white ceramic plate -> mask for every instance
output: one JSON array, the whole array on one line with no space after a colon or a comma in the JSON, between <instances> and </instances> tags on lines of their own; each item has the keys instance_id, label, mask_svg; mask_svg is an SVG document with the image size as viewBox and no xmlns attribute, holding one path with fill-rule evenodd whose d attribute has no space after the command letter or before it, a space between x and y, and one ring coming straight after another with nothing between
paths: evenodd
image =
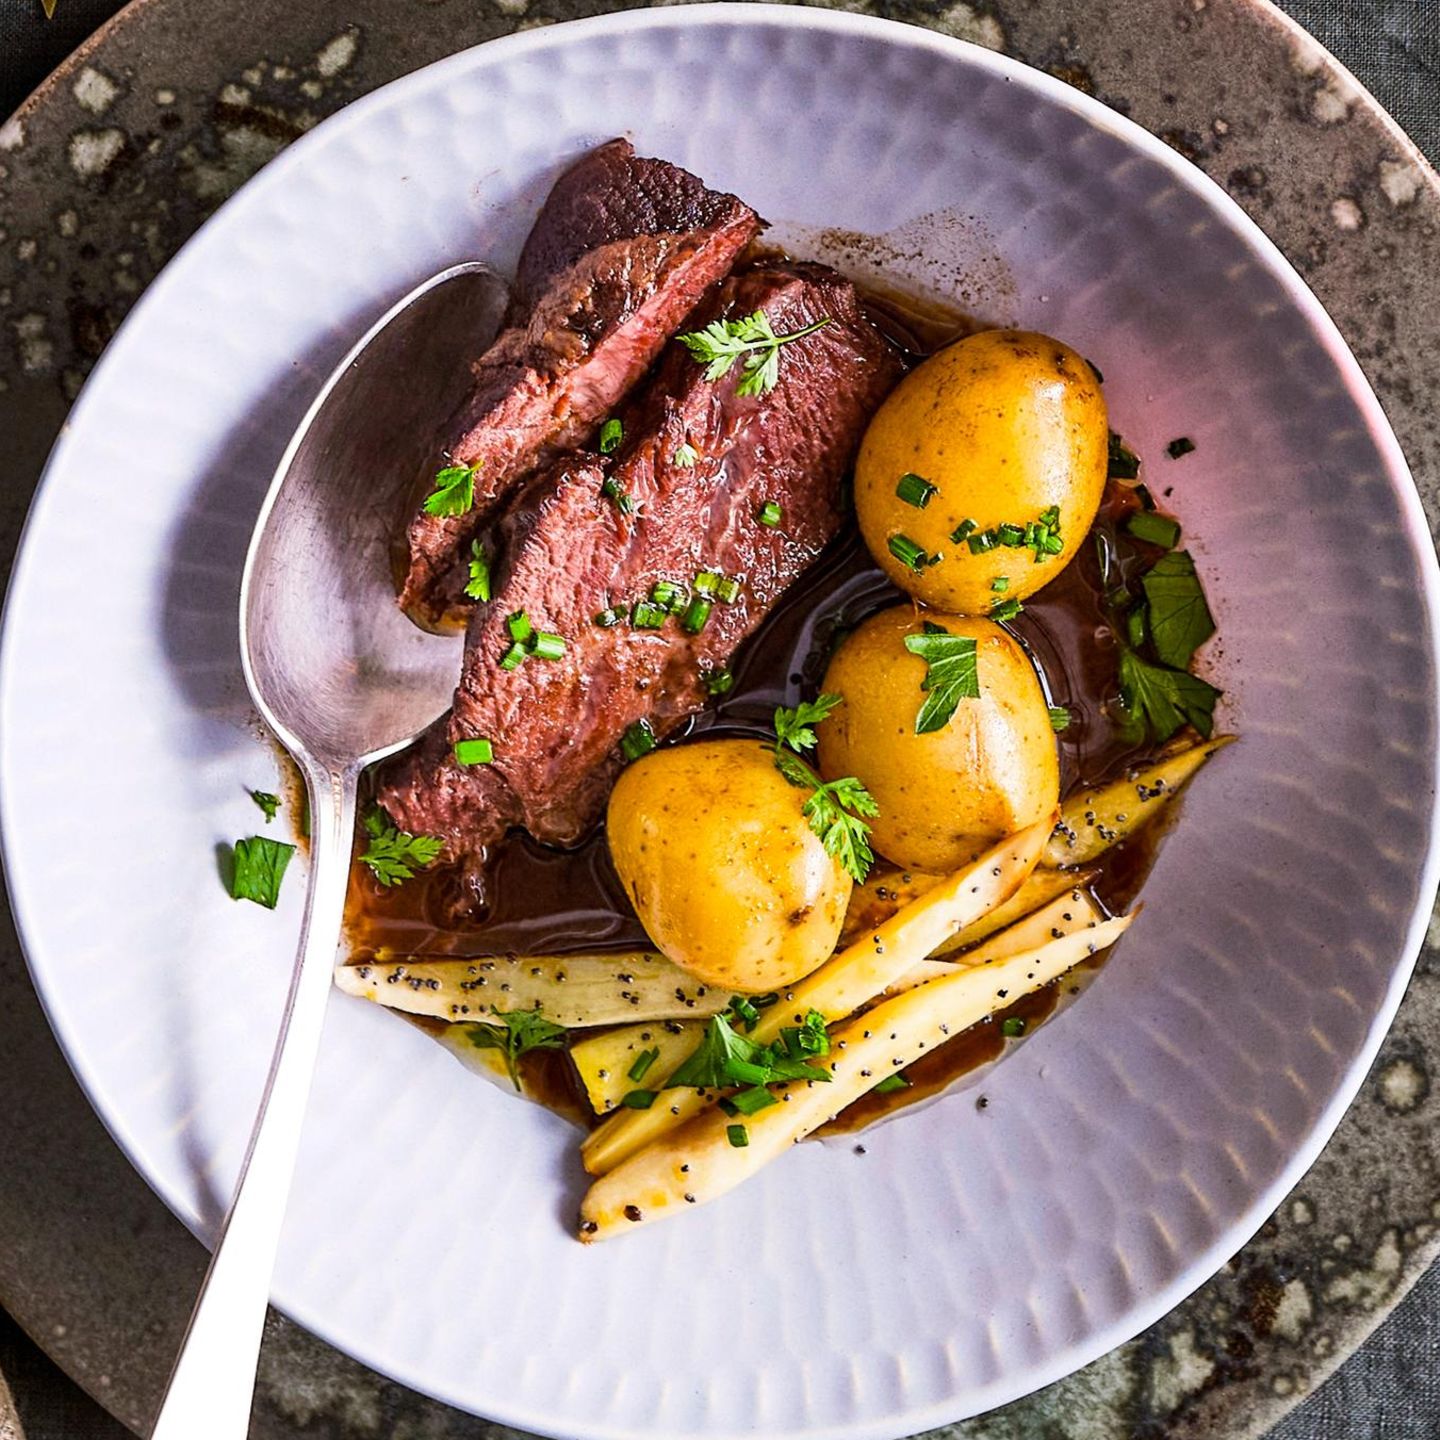
<instances>
[{"instance_id":1,"label":"white ceramic plate","mask_svg":"<svg viewBox=\"0 0 1440 1440\"><path fill-rule=\"evenodd\" d=\"M1245 735L1202 779L1146 890L1149 907L1095 986L986 1079L985 1111L961 1093L852 1142L805 1146L723 1203L599 1248L569 1238L579 1184L572 1131L471 1078L425 1038L361 1002L334 1003L273 1293L297 1320L381 1370L465 1408L564 1437L891 1437L988 1408L1060 1376L1152 1322L1239 1246L1315 1155L1353 1093L1405 986L1434 887L1436 565L1403 457L1341 337L1275 250L1220 191L1162 144L1064 85L980 49L887 22L805 9L720 6L621 14L504 39L416 74L357 104L290 149L220 212L150 289L92 377L52 458L11 587L0 664L0 792L9 883L33 974L71 1061L119 1143L183 1220L208 1236L228 1196L268 1060L302 897L292 881L277 915L228 901L217 878L215 847L258 825L244 788L274 781L239 675L235 600L243 551L271 469L322 375L368 321L425 274L474 254L509 264L553 175L584 147L618 132L748 198L799 247L855 263L833 228L892 237L878 252L894 276L959 297L985 317L1056 332L1103 365L1113 415L1183 519L1220 617L1229 722ZM1161 453L1181 433L1200 447L1181 463Z\"/></svg>"}]
</instances>

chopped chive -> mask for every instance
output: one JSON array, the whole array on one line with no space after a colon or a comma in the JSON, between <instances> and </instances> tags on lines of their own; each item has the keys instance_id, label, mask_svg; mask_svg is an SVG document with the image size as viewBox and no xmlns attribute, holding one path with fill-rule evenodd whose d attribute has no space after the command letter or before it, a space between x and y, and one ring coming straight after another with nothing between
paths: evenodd
<instances>
[{"instance_id":1,"label":"chopped chive","mask_svg":"<svg viewBox=\"0 0 1440 1440\"><path fill-rule=\"evenodd\" d=\"M905 566L914 571L922 570L925 566L928 558L924 549L902 533L889 537L887 544L890 553Z\"/></svg>"},{"instance_id":2,"label":"chopped chive","mask_svg":"<svg viewBox=\"0 0 1440 1440\"><path fill-rule=\"evenodd\" d=\"M1054 533L1048 533L1038 537L1043 553L1054 555L1062 553L1064 548L1064 543L1059 535Z\"/></svg>"},{"instance_id":3,"label":"chopped chive","mask_svg":"<svg viewBox=\"0 0 1440 1440\"><path fill-rule=\"evenodd\" d=\"M720 573L712 571L701 571L696 574L693 581L693 589L696 594L707 597L716 594L723 578Z\"/></svg>"},{"instance_id":4,"label":"chopped chive","mask_svg":"<svg viewBox=\"0 0 1440 1440\"><path fill-rule=\"evenodd\" d=\"M1015 524L1007 522L1000 525L996 533L1000 544L1012 548L1028 542L1026 538L1027 533L1025 529Z\"/></svg>"},{"instance_id":5,"label":"chopped chive","mask_svg":"<svg viewBox=\"0 0 1440 1440\"><path fill-rule=\"evenodd\" d=\"M991 591L997 593L1003 593L1008 590L1010 582L1008 576L1001 575L993 578L991 584Z\"/></svg>"},{"instance_id":6,"label":"chopped chive","mask_svg":"<svg viewBox=\"0 0 1440 1440\"><path fill-rule=\"evenodd\" d=\"M1126 525L1127 532L1136 539L1172 550L1181 536L1181 527L1172 519L1156 514L1142 512L1131 516Z\"/></svg>"},{"instance_id":7,"label":"chopped chive","mask_svg":"<svg viewBox=\"0 0 1440 1440\"><path fill-rule=\"evenodd\" d=\"M635 503L625 490L612 478L607 477L602 483L600 490L601 495L611 501L620 513L628 515L634 513Z\"/></svg>"},{"instance_id":8,"label":"chopped chive","mask_svg":"<svg viewBox=\"0 0 1440 1440\"><path fill-rule=\"evenodd\" d=\"M648 721L642 719L629 725L621 737L620 745L625 759L632 762L655 749L658 742Z\"/></svg>"},{"instance_id":9,"label":"chopped chive","mask_svg":"<svg viewBox=\"0 0 1440 1440\"><path fill-rule=\"evenodd\" d=\"M539 658L553 661L562 657L566 649L566 642L563 637L553 633L541 631L536 634L531 648L533 654Z\"/></svg>"},{"instance_id":10,"label":"chopped chive","mask_svg":"<svg viewBox=\"0 0 1440 1440\"><path fill-rule=\"evenodd\" d=\"M492 740L485 738L472 738L456 741L453 746L453 752L456 762L464 766L492 763L494 756Z\"/></svg>"},{"instance_id":11,"label":"chopped chive","mask_svg":"<svg viewBox=\"0 0 1440 1440\"><path fill-rule=\"evenodd\" d=\"M989 613L989 618L997 623L1008 621L1016 617L1023 609L1021 601L1017 598L1012 598L994 604Z\"/></svg>"},{"instance_id":12,"label":"chopped chive","mask_svg":"<svg viewBox=\"0 0 1440 1440\"><path fill-rule=\"evenodd\" d=\"M731 996L729 1007L743 1023L747 1032L753 1031L758 1023L760 1016L759 1011L753 1003L746 997L739 995Z\"/></svg>"},{"instance_id":13,"label":"chopped chive","mask_svg":"<svg viewBox=\"0 0 1440 1440\"><path fill-rule=\"evenodd\" d=\"M1028 1025L1024 1018L1012 1016L1002 1021L1001 1030L1002 1035L1013 1038L1024 1034Z\"/></svg>"},{"instance_id":14,"label":"chopped chive","mask_svg":"<svg viewBox=\"0 0 1440 1440\"><path fill-rule=\"evenodd\" d=\"M1196 450L1195 442L1185 435L1170 441L1166 448L1167 455L1173 460L1178 459Z\"/></svg>"},{"instance_id":15,"label":"chopped chive","mask_svg":"<svg viewBox=\"0 0 1440 1440\"><path fill-rule=\"evenodd\" d=\"M607 607L593 615L593 623L599 628L612 628L617 625L623 620L625 611L612 607Z\"/></svg>"},{"instance_id":16,"label":"chopped chive","mask_svg":"<svg viewBox=\"0 0 1440 1440\"><path fill-rule=\"evenodd\" d=\"M658 1092L646 1089L636 1089L626 1093L621 1100L621 1105L631 1109L648 1110L653 1105Z\"/></svg>"},{"instance_id":17,"label":"chopped chive","mask_svg":"<svg viewBox=\"0 0 1440 1440\"><path fill-rule=\"evenodd\" d=\"M895 494L901 501L918 509L924 509L938 491L938 487L916 473L907 473L902 476L897 484Z\"/></svg>"},{"instance_id":18,"label":"chopped chive","mask_svg":"<svg viewBox=\"0 0 1440 1440\"><path fill-rule=\"evenodd\" d=\"M1071 722L1071 716L1069 711L1066 707L1050 706L1048 710L1052 730L1056 733L1063 733L1069 726Z\"/></svg>"},{"instance_id":19,"label":"chopped chive","mask_svg":"<svg viewBox=\"0 0 1440 1440\"><path fill-rule=\"evenodd\" d=\"M512 671L518 668L527 657L527 652L523 644L515 641L503 654L499 663L503 670Z\"/></svg>"},{"instance_id":20,"label":"chopped chive","mask_svg":"<svg viewBox=\"0 0 1440 1440\"><path fill-rule=\"evenodd\" d=\"M663 608L645 600L638 600L633 603L630 613L630 623L634 628L645 629L658 629L664 625L668 612Z\"/></svg>"},{"instance_id":21,"label":"chopped chive","mask_svg":"<svg viewBox=\"0 0 1440 1440\"><path fill-rule=\"evenodd\" d=\"M642 1051L636 1058L627 1073L628 1078L639 1084L655 1061L659 1058L660 1052L658 1046Z\"/></svg>"},{"instance_id":22,"label":"chopped chive","mask_svg":"<svg viewBox=\"0 0 1440 1440\"><path fill-rule=\"evenodd\" d=\"M623 439L623 423L617 418L610 418L605 421L601 428L599 438L599 448L602 454L609 455L617 450Z\"/></svg>"},{"instance_id":23,"label":"chopped chive","mask_svg":"<svg viewBox=\"0 0 1440 1440\"><path fill-rule=\"evenodd\" d=\"M777 1097L769 1090L763 1086L756 1086L738 1092L733 1098L733 1102L740 1113L746 1116L752 1116L759 1111L779 1103ZM744 1129L738 1126L733 1128Z\"/></svg>"},{"instance_id":24,"label":"chopped chive","mask_svg":"<svg viewBox=\"0 0 1440 1440\"><path fill-rule=\"evenodd\" d=\"M977 555L985 553L995 548L998 542L996 532L992 530L973 534L968 537L967 543L971 553Z\"/></svg>"},{"instance_id":25,"label":"chopped chive","mask_svg":"<svg viewBox=\"0 0 1440 1440\"><path fill-rule=\"evenodd\" d=\"M1128 480L1137 478L1140 466L1140 459L1124 442L1118 434L1113 430L1109 432L1107 477Z\"/></svg>"},{"instance_id":26,"label":"chopped chive","mask_svg":"<svg viewBox=\"0 0 1440 1440\"><path fill-rule=\"evenodd\" d=\"M778 502L770 499L762 505L757 517L760 524L771 528L778 527L782 520L782 509Z\"/></svg>"},{"instance_id":27,"label":"chopped chive","mask_svg":"<svg viewBox=\"0 0 1440 1440\"><path fill-rule=\"evenodd\" d=\"M885 1078L873 1087L873 1093L878 1094L892 1093L910 1087L911 1083L903 1074L897 1072Z\"/></svg>"},{"instance_id":28,"label":"chopped chive","mask_svg":"<svg viewBox=\"0 0 1440 1440\"><path fill-rule=\"evenodd\" d=\"M651 590L650 599L652 603L668 611L674 611L685 598L686 593L683 587L673 581L661 580L654 583Z\"/></svg>"},{"instance_id":29,"label":"chopped chive","mask_svg":"<svg viewBox=\"0 0 1440 1440\"><path fill-rule=\"evenodd\" d=\"M513 613L507 619L506 626L512 641L522 644L527 644L532 638L534 634L533 624L525 611L521 610Z\"/></svg>"},{"instance_id":30,"label":"chopped chive","mask_svg":"<svg viewBox=\"0 0 1440 1440\"><path fill-rule=\"evenodd\" d=\"M716 592L717 598L724 604L732 604L739 596L743 587L743 580L737 577L729 576L724 576L720 579Z\"/></svg>"},{"instance_id":31,"label":"chopped chive","mask_svg":"<svg viewBox=\"0 0 1440 1440\"><path fill-rule=\"evenodd\" d=\"M706 626L713 607L710 600L697 596L690 601L681 618L682 629L691 634L699 634Z\"/></svg>"},{"instance_id":32,"label":"chopped chive","mask_svg":"<svg viewBox=\"0 0 1440 1440\"><path fill-rule=\"evenodd\" d=\"M977 523L972 519L967 518L951 533L950 538L953 543L959 544L967 540L978 528Z\"/></svg>"},{"instance_id":33,"label":"chopped chive","mask_svg":"<svg viewBox=\"0 0 1440 1440\"><path fill-rule=\"evenodd\" d=\"M1050 505L1040 516L1037 523L1042 527L1048 529L1055 529L1059 523L1060 514L1058 505Z\"/></svg>"},{"instance_id":34,"label":"chopped chive","mask_svg":"<svg viewBox=\"0 0 1440 1440\"><path fill-rule=\"evenodd\" d=\"M722 696L728 693L733 687L735 682L733 673L727 669L702 671L702 680L709 695L714 696Z\"/></svg>"},{"instance_id":35,"label":"chopped chive","mask_svg":"<svg viewBox=\"0 0 1440 1440\"><path fill-rule=\"evenodd\" d=\"M739 1113L738 1108L730 1098L722 1098L717 1101L717 1106L725 1115L733 1117Z\"/></svg>"},{"instance_id":36,"label":"chopped chive","mask_svg":"<svg viewBox=\"0 0 1440 1440\"><path fill-rule=\"evenodd\" d=\"M732 1124L727 1127L727 1137L730 1145L735 1148L746 1148L749 1143L748 1131L743 1124Z\"/></svg>"},{"instance_id":37,"label":"chopped chive","mask_svg":"<svg viewBox=\"0 0 1440 1440\"><path fill-rule=\"evenodd\" d=\"M1133 492L1140 501L1144 510L1148 512L1156 511L1157 506L1149 487L1142 483L1137 483L1134 487Z\"/></svg>"}]
</instances>

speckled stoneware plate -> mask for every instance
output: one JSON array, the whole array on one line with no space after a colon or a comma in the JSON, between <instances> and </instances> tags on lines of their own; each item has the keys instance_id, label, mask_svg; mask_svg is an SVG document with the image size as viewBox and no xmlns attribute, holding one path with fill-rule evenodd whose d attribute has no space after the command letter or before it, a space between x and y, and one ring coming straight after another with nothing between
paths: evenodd
<instances>
[{"instance_id":1,"label":"speckled stoneware plate","mask_svg":"<svg viewBox=\"0 0 1440 1440\"><path fill-rule=\"evenodd\" d=\"M1203 447L1176 504L1202 551L1224 628L1233 720L1247 737L1206 780L1153 880L1148 914L1087 997L991 1077L983 1116L959 1096L876 1133L863 1162L846 1146L812 1147L725 1206L589 1256L564 1237L574 1186L559 1125L476 1087L406 1031L357 1006L335 1006L276 1296L299 1319L377 1366L467 1407L556 1434L898 1433L1000 1402L1062 1373L1156 1318L1242 1241L1310 1160L1358 1082L1401 990L1429 902L1435 670L1428 615L1435 568L1398 450L1340 337L1267 242L1172 153L1057 83L944 39L862 20L800 12L703 10L623 17L462 55L347 113L249 187L165 275L107 354L57 453L11 593L0 716L7 852L17 908L51 1017L112 1130L179 1213L202 1231L212 1224L243 1144L289 953L284 919L236 912L215 890L209 848L251 823L238 789L265 759L245 728L233 664L233 575L261 488L296 408L351 332L415 277L462 253L512 256L546 179L576 146L617 130L744 193L802 244L828 225L895 237L893 269L937 290L970 276L969 302L988 317L1054 329L1103 361L1117 419L1148 456L1183 429ZM83 656L88 714L105 714L108 767L77 788L72 765L94 728L54 699L74 684ZM117 155L86 141L71 162L103 175ZM765 1277L737 1299L736 1274Z\"/></svg>"}]
</instances>

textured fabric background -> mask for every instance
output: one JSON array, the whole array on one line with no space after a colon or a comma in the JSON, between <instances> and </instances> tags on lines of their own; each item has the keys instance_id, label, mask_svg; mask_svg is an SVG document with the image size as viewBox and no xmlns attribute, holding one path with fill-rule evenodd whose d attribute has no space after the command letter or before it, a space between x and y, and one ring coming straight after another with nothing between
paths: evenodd
<instances>
[{"instance_id":1,"label":"textured fabric background","mask_svg":"<svg viewBox=\"0 0 1440 1440\"><path fill-rule=\"evenodd\" d=\"M1360 1351L1273 1431L1270 1440L1440 1440L1440 1267L1433 1268ZM1281 0L1282 6L1346 64L1382 102L1433 162L1440 165L1440 0ZM0 1440L14 1440L5 1392L7 1380L26 1440L124 1440L129 1434L76 1388L0 1310ZM0 0L0 118L8 114L72 49L121 6L116 0L59 0L54 20L46 23L39 0Z\"/></svg>"}]
</instances>

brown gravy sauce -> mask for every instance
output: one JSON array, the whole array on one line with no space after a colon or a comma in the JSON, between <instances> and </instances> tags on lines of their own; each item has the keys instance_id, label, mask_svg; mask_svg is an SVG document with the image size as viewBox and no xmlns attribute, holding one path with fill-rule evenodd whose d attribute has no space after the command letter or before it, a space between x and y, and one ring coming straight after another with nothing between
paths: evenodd
<instances>
[{"instance_id":1,"label":"brown gravy sauce","mask_svg":"<svg viewBox=\"0 0 1440 1440\"><path fill-rule=\"evenodd\" d=\"M490 860L485 908L477 914L458 869L429 870L396 889L382 889L358 861L352 869L346 911L351 963L364 963L382 953L432 957L617 951L651 946L610 863L603 825L576 848L559 851L512 831ZM1152 753L1123 743L1106 713L1116 691L1115 645L1105 608L1097 541L1110 547L1123 578L1143 564L1142 549L1122 534L1118 525L1138 504L1131 490L1111 482L1090 542L1009 626L1033 657L1051 703L1068 707L1072 722L1059 737L1062 795L1112 777ZM796 583L731 662L736 684L729 694L690 720L677 737L770 737L774 709L816 692L833 646L868 615L905 599L874 566L852 524ZM1054 1011L1063 988L1076 991L1104 960L1103 955L955 1037L907 1068L908 1089L863 1097L818 1133L855 1131L892 1112L942 1091L969 1072L998 1058L1010 1041L1000 1031L1005 1018L1022 1018L1029 1033ZM876 324L916 361L983 326L968 316L891 291L866 291L866 309ZM1090 892L1112 914L1127 909L1143 883L1166 825L1162 820L1105 856ZM536 1051L521 1060L523 1079L532 1097L582 1124L597 1124L566 1051ZM442 1022L415 1020L433 1034Z\"/></svg>"}]
</instances>

